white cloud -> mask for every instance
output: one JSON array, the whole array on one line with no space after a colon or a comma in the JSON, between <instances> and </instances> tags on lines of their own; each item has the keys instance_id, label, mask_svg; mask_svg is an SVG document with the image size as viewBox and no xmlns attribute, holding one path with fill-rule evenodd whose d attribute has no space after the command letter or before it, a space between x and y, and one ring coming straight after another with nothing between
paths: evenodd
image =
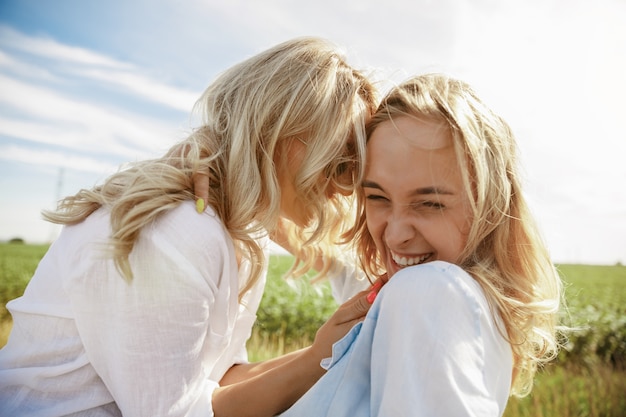
<instances>
[{"instance_id":1,"label":"white cloud","mask_svg":"<svg viewBox=\"0 0 626 417\"><path fill-rule=\"evenodd\" d=\"M80 75L95 80L118 85L142 97L171 108L177 110L187 113L191 112L195 101L199 98L200 92L195 92L187 91L157 82L135 73L118 71L119 72L98 70L90 69L92 70L80 70L76 72Z\"/></svg>"},{"instance_id":2,"label":"white cloud","mask_svg":"<svg viewBox=\"0 0 626 417\"><path fill-rule=\"evenodd\" d=\"M14 145L0 145L0 159L9 160L15 162L20 162L28 164L37 165L41 169L42 167L51 166L58 168L67 168L78 171L98 174L113 173L117 168L116 164L110 164L96 158L91 158L76 154L71 154L64 152L27 148Z\"/></svg>"},{"instance_id":3,"label":"white cloud","mask_svg":"<svg viewBox=\"0 0 626 417\"><path fill-rule=\"evenodd\" d=\"M45 68L20 61L12 56L0 50L0 66L3 70L13 74L19 74L24 77L38 79L48 81L58 81L58 78Z\"/></svg>"},{"instance_id":4,"label":"white cloud","mask_svg":"<svg viewBox=\"0 0 626 417\"><path fill-rule=\"evenodd\" d=\"M131 64L119 61L88 49L62 44L51 38L26 35L6 25L0 25L0 45L5 48L17 50L31 54L36 56L48 58L69 63L117 69L129 69L133 67Z\"/></svg>"},{"instance_id":5,"label":"white cloud","mask_svg":"<svg viewBox=\"0 0 626 417\"><path fill-rule=\"evenodd\" d=\"M5 118L0 125L0 133L10 137L86 151L96 151L128 157L137 157L138 151L144 155L165 150L176 140L173 127L157 119L138 114L130 113L126 108L95 102L90 102L67 95L61 91L38 86L0 75L0 83L3 87L0 93L0 105L20 113L19 117Z\"/></svg>"}]
</instances>

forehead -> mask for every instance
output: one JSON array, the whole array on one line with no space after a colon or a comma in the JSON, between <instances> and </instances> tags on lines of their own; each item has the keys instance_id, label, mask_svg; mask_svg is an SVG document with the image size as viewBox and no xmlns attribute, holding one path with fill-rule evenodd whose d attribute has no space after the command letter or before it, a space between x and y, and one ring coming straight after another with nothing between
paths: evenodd
<instances>
[{"instance_id":1,"label":"forehead","mask_svg":"<svg viewBox=\"0 0 626 417\"><path fill-rule=\"evenodd\" d=\"M452 147L452 138L448 126L441 122L419 119L407 116L400 116L388 121L383 122L378 125L374 131L368 143L377 138L381 141L390 141L401 139L405 141L408 146L413 146L425 150L435 150Z\"/></svg>"},{"instance_id":2,"label":"forehead","mask_svg":"<svg viewBox=\"0 0 626 417\"><path fill-rule=\"evenodd\" d=\"M442 123L415 119L408 117L400 117L393 120L383 122L373 131L367 146L367 154L366 177L372 180L389 182L398 187L401 183L421 186L442 185L436 183L447 182L460 182L459 171L451 134L449 128Z\"/></svg>"}]
</instances>

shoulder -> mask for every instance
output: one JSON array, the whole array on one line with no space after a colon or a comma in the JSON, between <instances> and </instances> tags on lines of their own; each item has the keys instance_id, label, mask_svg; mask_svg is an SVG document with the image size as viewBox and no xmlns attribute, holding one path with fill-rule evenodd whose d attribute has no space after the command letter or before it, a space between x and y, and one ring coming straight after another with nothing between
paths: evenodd
<instances>
[{"instance_id":1,"label":"shoulder","mask_svg":"<svg viewBox=\"0 0 626 417\"><path fill-rule=\"evenodd\" d=\"M165 211L150 223L142 227L139 238L143 240L165 235L177 243L191 242L199 245L215 240L227 242L231 240L221 220L210 207L202 214L198 214L192 201L186 201L172 209ZM76 241L82 244L105 241L111 236L111 213L107 208L101 207L82 222L74 225L67 225L62 230L60 238Z\"/></svg>"},{"instance_id":2,"label":"shoulder","mask_svg":"<svg viewBox=\"0 0 626 417\"><path fill-rule=\"evenodd\" d=\"M222 243L228 244L231 240L227 231L221 220L211 208L207 208L205 212L198 214L196 211L195 206L192 201L187 201L172 209L164 213L151 224L146 226L141 232L147 236L155 235L160 236L165 235L181 244L187 243L194 246L208 244Z\"/></svg>"},{"instance_id":3,"label":"shoulder","mask_svg":"<svg viewBox=\"0 0 626 417\"><path fill-rule=\"evenodd\" d=\"M470 275L457 265L439 261L406 268L396 273L382 289L379 296L382 309L396 310L396 314L409 314L422 317L433 322L437 321L451 323L453 326L472 323L473 328L478 322L491 327L494 323L488 301L481 287Z\"/></svg>"},{"instance_id":4,"label":"shoulder","mask_svg":"<svg viewBox=\"0 0 626 417\"><path fill-rule=\"evenodd\" d=\"M442 261L434 261L428 263L405 268L396 273L384 287L390 291L395 290L414 292L426 296L436 293L456 297L484 298L484 294L480 286L467 272L457 265Z\"/></svg>"},{"instance_id":5,"label":"shoulder","mask_svg":"<svg viewBox=\"0 0 626 417\"><path fill-rule=\"evenodd\" d=\"M186 258L197 259L216 258L212 261L220 260L234 253L233 243L221 220L212 209L208 208L205 212L198 214L192 201L187 201L161 215L151 224L144 227L136 244L137 250L153 247L159 247L161 252L168 254L179 253Z\"/></svg>"},{"instance_id":6,"label":"shoulder","mask_svg":"<svg viewBox=\"0 0 626 417\"><path fill-rule=\"evenodd\" d=\"M212 208L208 207L204 212L200 214L196 212L195 204L191 201L185 201L176 207L162 214L155 223L159 227L180 230L192 235L203 235L208 231L212 233L225 234L225 229L222 221Z\"/></svg>"},{"instance_id":7,"label":"shoulder","mask_svg":"<svg viewBox=\"0 0 626 417\"><path fill-rule=\"evenodd\" d=\"M422 323L424 328L436 326L439 340L468 340L478 338L483 341L488 340L495 346L499 346L506 350L508 344L502 337L499 330L499 316L493 313L485 293L476 280L459 266L441 261L436 261L425 264L406 268L396 273L382 289L375 302L380 302L380 314L389 314L398 318L410 316L414 324Z\"/></svg>"}]
</instances>

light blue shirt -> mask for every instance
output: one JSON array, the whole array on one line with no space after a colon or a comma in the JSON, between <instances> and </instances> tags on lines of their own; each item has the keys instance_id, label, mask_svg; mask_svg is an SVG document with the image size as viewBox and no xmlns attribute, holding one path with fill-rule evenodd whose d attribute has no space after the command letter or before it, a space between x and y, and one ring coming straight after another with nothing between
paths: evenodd
<instances>
[{"instance_id":1,"label":"light blue shirt","mask_svg":"<svg viewBox=\"0 0 626 417\"><path fill-rule=\"evenodd\" d=\"M502 416L510 391L512 367L512 352L509 344L502 335L504 329L499 318L495 320L482 290L476 281L459 267L445 262L437 261L404 269L397 273L382 289L363 323L359 323L342 339L333 346L333 357L323 361L321 365L329 371L295 404L281 416L285 417L326 416L334 417L399 416Z\"/></svg>"}]
</instances>

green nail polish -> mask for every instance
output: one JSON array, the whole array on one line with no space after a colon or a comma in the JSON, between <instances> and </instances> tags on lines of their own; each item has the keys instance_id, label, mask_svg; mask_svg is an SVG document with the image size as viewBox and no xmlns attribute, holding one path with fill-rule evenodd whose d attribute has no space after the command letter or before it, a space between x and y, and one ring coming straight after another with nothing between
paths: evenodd
<instances>
[{"instance_id":1,"label":"green nail polish","mask_svg":"<svg viewBox=\"0 0 626 417\"><path fill-rule=\"evenodd\" d=\"M205 205L204 199L200 198L196 200L196 211L200 214L204 211Z\"/></svg>"}]
</instances>

